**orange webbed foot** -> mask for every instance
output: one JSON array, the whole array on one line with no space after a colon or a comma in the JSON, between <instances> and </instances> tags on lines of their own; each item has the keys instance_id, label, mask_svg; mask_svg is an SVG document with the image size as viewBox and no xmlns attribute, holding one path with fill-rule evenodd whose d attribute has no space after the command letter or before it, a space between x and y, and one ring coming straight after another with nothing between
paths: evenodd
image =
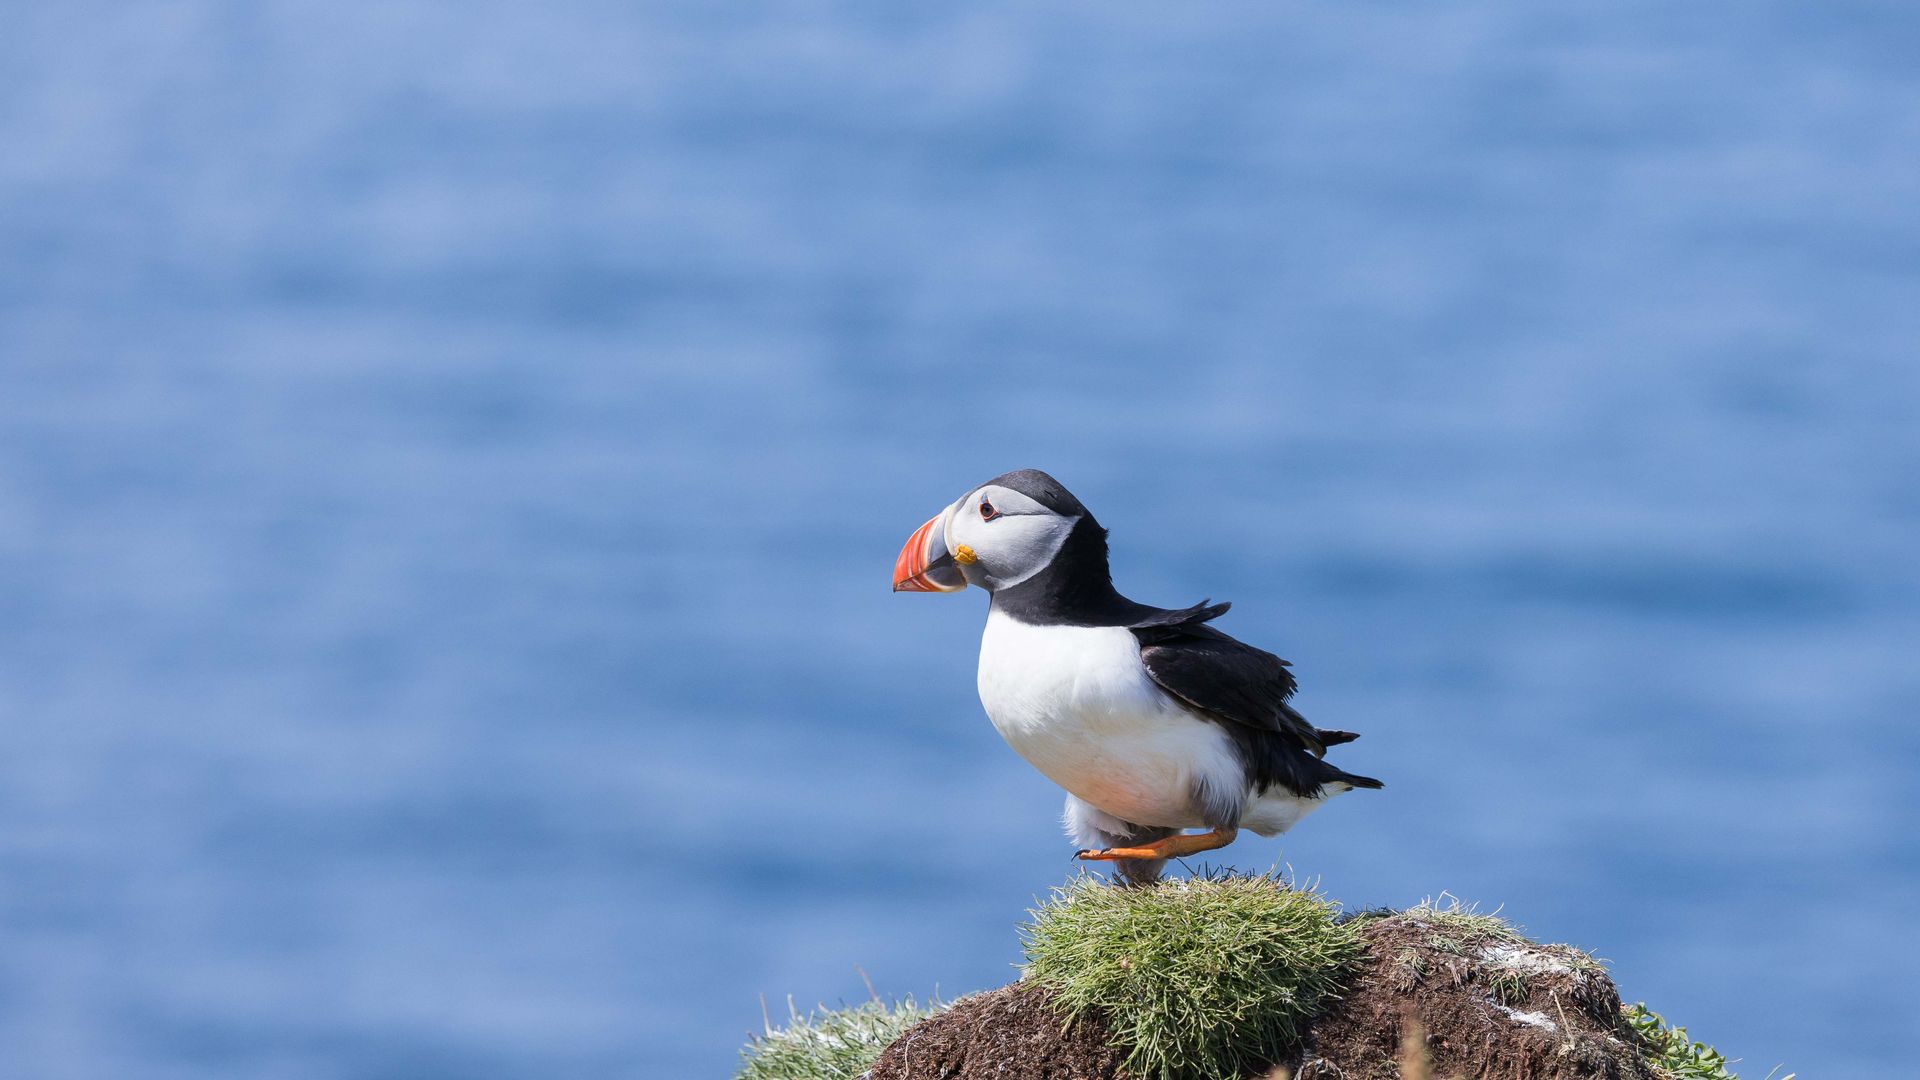
<instances>
[{"instance_id":1,"label":"orange webbed foot","mask_svg":"<svg viewBox=\"0 0 1920 1080\"><path fill-rule=\"evenodd\" d=\"M1182 834L1136 846L1081 850L1074 855L1078 861L1113 861L1139 859L1155 860L1185 856L1222 847L1232 842L1237 835L1237 828L1225 827L1198 834Z\"/></svg>"}]
</instances>

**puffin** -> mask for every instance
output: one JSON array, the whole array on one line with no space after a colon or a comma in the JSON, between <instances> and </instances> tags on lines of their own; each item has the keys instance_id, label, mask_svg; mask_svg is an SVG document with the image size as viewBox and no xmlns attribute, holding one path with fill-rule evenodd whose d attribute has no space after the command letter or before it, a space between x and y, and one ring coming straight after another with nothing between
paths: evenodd
<instances>
[{"instance_id":1,"label":"puffin","mask_svg":"<svg viewBox=\"0 0 1920 1080\"><path fill-rule=\"evenodd\" d=\"M913 532L895 560L895 592L960 592L973 585L991 597L976 673L979 697L993 726L1013 749L1067 793L1063 822L1080 859L1113 863L1122 885L1149 884L1160 877L1167 860L1225 847L1244 829L1268 837L1284 833L1333 796L1358 788L1379 789L1381 780L1345 772L1324 759L1328 748L1359 737L1350 731L1316 728L1289 703L1298 685L1287 661L1232 637L1212 625L1231 605L1206 601L1177 610L1138 603L1118 593L1110 577L1107 532L1076 496L1043 470L1023 469L1002 474L969 491Z\"/></svg>"}]
</instances>

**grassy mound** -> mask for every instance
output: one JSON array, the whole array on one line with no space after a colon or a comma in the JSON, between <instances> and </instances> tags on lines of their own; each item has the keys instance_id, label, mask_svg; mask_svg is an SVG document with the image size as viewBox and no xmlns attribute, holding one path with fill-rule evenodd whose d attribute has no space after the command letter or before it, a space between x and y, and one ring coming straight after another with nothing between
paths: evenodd
<instances>
[{"instance_id":1,"label":"grassy mound","mask_svg":"<svg viewBox=\"0 0 1920 1080\"><path fill-rule=\"evenodd\" d=\"M750 1044L739 1080L1236 1080L1257 1076L1312 1080L1406 1080L1413 1077L1525 1077L1529 1080L1736 1080L1725 1057L1639 1005L1624 1007L1602 963L1571 946L1536 943L1506 922L1452 902L1342 916L1323 897L1271 877L1206 877L1121 889L1085 877L1056 890L1022 930L1028 960L1023 981L935 1009L876 1003L800 1017Z\"/></svg>"},{"instance_id":2,"label":"grassy mound","mask_svg":"<svg viewBox=\"0 0 1920 1080\"><path fill-rule=\"evenodd\" d=\"M851 1080L867 1070L885 1048L910 1027L938 1012L938 1006L920 1007L910 998L891 1004L878 1000L839 1010L818 1009L803 1017L794 1011L787 1028L768 1027L763 1035L753 1038L742 1052L744 1061L736 1080Z\"/></svg>"},{"instance_id":3,"label":"grassy mound","mask_svg":"<svg viewBox=\"0 0 1920 1080\"><path fill-rule=\"evenodd\" d=\"M1229 877L1166 882L1151 888L1115 888L1088 876L1057 890L1024 930L1029 979L1053 992L1055 1002L1074 1018L1097 1015L1127 1052L1127 1072L1147 1080L1228 1080L1281 1057L1328 997L1339 990L1362 951L1356 932L1339 921L1336 908L1313 892L1295 889L1272 877Z\"/></svg>"}]
</instances>

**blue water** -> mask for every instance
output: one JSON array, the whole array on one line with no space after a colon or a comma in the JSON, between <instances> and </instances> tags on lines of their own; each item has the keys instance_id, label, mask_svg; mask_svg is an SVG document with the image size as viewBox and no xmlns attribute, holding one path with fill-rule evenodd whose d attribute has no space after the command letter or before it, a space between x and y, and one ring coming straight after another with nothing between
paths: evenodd
<instances>
[{"instance_id":1,"label":"blue water","mask_svg":"<svg viewBox=\"0 0 1920 1080\"><path fill-rule=\"evenodd\" d=\"M1037 5L221 3L8 4L0 46L0 1075L27 1078L721 1077L763 1012L882 993L962 993L1010 979L1021 912L1070 873L1054 789L998 742L971 688L982 598L891 596L888 570L906 533L977 480L1028 464L1056 472L1112 529L1119 583L1143 601L1234 600L1225 628L1294 660L1310 717L1366 734L1340 761L1389 785L1344 799L1283 841L1241 840L1228 862L1290 865L1351 905L1404 905L1446 890L1612 959L1621 985L1764 1073L1880 1078L1912 1069L1919 989L1920 517L1920 11L1898 4Z\"/></svg>"}]
</instances>

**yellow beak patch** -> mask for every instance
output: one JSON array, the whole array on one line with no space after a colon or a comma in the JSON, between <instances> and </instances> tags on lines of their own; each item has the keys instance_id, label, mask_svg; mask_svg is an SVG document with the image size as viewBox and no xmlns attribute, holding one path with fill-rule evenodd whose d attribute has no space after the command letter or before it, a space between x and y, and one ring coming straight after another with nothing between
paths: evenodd
<instances>
[{"instance_id":1,"label":"yellow beak patch","mask_svg":"<svg viewBox=\"0 0 1920 1080\"><path fill-rule=\"evenodd\" d=\"M970 546L962 544L958 546L954 553L954 560L963 565L971 565L977 561L977 555Z\"/></svg>"}]
</instances>

